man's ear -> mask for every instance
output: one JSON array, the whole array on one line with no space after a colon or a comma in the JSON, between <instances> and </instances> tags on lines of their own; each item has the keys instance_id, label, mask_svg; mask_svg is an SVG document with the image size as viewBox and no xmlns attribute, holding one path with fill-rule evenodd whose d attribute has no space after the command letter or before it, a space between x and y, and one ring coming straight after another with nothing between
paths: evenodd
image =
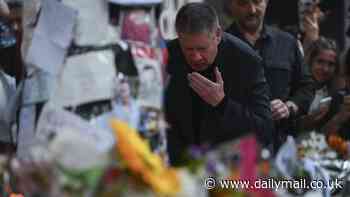
<instances>
[{"instance_id":1,"label":"man's ear","mask_svg":"<svg viewBox=\"0 0 350 197\"><path fill-rule=\"evenodd\" d=\"M218 26L215 32L215 39L216 39L219 44L222 38L223 31L221 27L222 26Z\"/></svg>"}]
</instances>

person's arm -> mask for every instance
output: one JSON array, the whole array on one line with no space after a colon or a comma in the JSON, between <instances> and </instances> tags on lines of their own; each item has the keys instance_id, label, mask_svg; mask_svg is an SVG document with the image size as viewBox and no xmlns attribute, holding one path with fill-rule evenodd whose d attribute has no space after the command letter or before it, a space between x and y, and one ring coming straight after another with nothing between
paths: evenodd
<instances>
[{"instance_id":1,"label":"person's arm","mask_svg":"<svg viewBox=\"0 0 350 197\"><path fill-rule=\"evenodd\" d=\"M172 166L183 166L185 161L185 157L188 146L190 143L187 137L183 133L185 132L181 123L178 119L178 113L182 113L180 109L181 104L174 102L174 98L176 97L177 91L174 91L174 87L173 87L176 82L172 77L169 77L169 82L166 87L164 93L164 111L165 119L167 123L166 131L167 145L167 150L169 158L169 161ZM184 117L188 114L183 114ZM173 75L168 75L171 76Z\"/></svg>"},{"instance_id":2,"label":"person's arm","mask_svg":"<svg viewBox=\"0 0 350 197\"><path fill-rule=\"evenodd\" d=\"M227 94L223 100L216 108L221 115L221 120L225 130L229 131L231 135L240 136L246 134L250 132L255 132L262 143L267 144L271 141L274 129L270 107L269 89L265 77L263 67L260 63L260 61L254 62L250 61L249 70L246 74L247 78L242 84L247 84L248 88L247 90L248 94L246 98L243 99L247 102L243 103L237 102L234 98L230 98Z\"/></svg>"},{"instance_id":3,"label":"person's arm","mask_svg":"<svg viewBox=\"0 0 350 197\"><path fill-rule=\"evenodd\" d=\"M313 42L319 39L320 35L320 31L319 22L321 15L322 15L320 10L318 7L314 7L314 9L306 11L302 20L303 34L304 32L303 41L303 46L305 51L307 51L312 43Z\"/></svg>"},{"instance_id":4,"label":"person's arm","mask_svg":"<svg viewBox=\"0 0 350 197\"><path fill-rule=\"evenodd\" d=\"M307 112L310 105L314 97L314 82L311 75L310 71L307 65L305 63L304 65L303 57L298 47L297 48L297 43L295 42L294 52L295 54L294 67L292 75L291 94L292 92L292 94L287 103L291 103L290 105L294 111L294 113L299 115L304 114ZM295 106L291 105L295 103Z\"/></svg>"},{"instance_id":5,"label":"person's arm","mask_svg":"<svg viewBox=\"0 0 350 197\"><path fill-rule=\"evenodd\" d=\"M324 132L328 134L337 132L343 125L344 123L350 119L350 96L344 96L344 102L341 106L339 112L336 113L325 125L323 129Z\"/></svg>"},{"instance_id":6,"label":"person's arm","mask_svg":"<svg viewBox=\"0 0 350 197\"><path fill-rule=\"evenodd\" d=\"M329 107L327 106L321 106L319 111L309 114L302 116L299 121L300 129L303 131L309 131L315 129L319 129L324 123L324 119L327 114L329 110Z\"/></svg>"},{"instance_id":7,"label":"person's arm","mask_svg":"<svg viewBox=\"0 0 350 197\"><path fill-rule=\"evenodd\" d=\"M10 13L10 11L8 6L6 2L4 1L6 0L0 0L0 17L9 17Z\"/></svg>"}]
</instances>

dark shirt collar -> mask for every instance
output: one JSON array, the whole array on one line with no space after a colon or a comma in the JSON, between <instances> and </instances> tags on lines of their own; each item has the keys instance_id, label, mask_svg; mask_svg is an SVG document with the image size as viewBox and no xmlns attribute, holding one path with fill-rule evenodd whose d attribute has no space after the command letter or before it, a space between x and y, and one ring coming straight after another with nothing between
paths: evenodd
<instances>
[{"instance_id":1,"label":"dark shirt collar","mask_svg":"<svg viewBox=\"0 0 350 197\"><path fill-rule=\"evenodd\" d=\"M272 27L266 26L268 25L263 25L263 28L261 38L264 39L271 39L269 38L273 37Z\"/></svg>"},{"instance_id":2,"label":"dark shirt collar","mask_svg":"<svg viewBox=\"0 0 350 197\"><path fill-rule=\"evenodd\" d=\"M231 34L239 38L247 43L251 46L253 45L243 36L243 35L239 28L238 24L235 21L226 31ZM273 37L272 27L269 26L265 24L264 23L260 38L258 40L266 41L267 40L271 39L271 37ZM254 49L254 46L253 47Z\"/></svg>"}]
</instances>

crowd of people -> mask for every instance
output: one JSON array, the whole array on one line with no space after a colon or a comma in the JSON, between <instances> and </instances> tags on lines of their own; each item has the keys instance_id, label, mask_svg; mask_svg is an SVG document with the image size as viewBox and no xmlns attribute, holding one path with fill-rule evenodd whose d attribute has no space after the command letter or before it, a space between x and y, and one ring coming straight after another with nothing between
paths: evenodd
<instances>
[{"instance_id":1,"label":"crowd of people","mask_svg":"<svg viewBox=\"0 0 350 197\"><path fill-rule=\"evenodd\" d=\"M218 22L218 17L213 9L208 5L200 3L194 3L184 6L178 13L176 20L177 39L169 43L170 62L168 66L168 71L171 76L166 96L168 120L172 129L168 133L168 138L170 158L176 163L180 160L180 151L192 144L211 146L252 132L256 134L261 143L269 149L272 153L276 153L289 135L296 137L312 131L322 132L327 136L335 133L348 140L350 98L348 94L349 52L347 52L344 65L340 60L340 52L332 39L325 38L320 35L319 24L322 13L316 0L305 12L302 23L303 27L303 36L295 37L288 33L264 23L265 13L269 0L230 0L226 5L235 20L227 29L223 29Z\"/></svg>"}]
</instances>

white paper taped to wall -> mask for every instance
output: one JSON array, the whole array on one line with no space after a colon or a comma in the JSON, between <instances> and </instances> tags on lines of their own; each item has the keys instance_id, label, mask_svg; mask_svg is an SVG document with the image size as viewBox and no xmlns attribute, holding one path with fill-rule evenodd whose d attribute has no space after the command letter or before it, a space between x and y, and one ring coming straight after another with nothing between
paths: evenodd
<instances>
[{"instance_id":1,"label":"white paper taped to wall","mask_svg":"<svg viewBox=\"0 0 350 197\"><path fill-rule=\"evenodd\" d=\"M75 31L74 42L78 45L92 45L99 46L117 42L118 40L118 35L116 32L116 28L112 27L109 23L108 6L107 1L97 0L62 0L62 3L78 11L78 19Z\"/></svg>"},{"instance_id":2,"label":"white paper taped to wall","mask_svg":"<svg viewBox=\"0 0 350 197\"><path fill-rule=\"evenodd\" d=\"M26 62L39 68L49 73L54 75L58 74L63 64L68 47L69 47L73 37L73 28L76 22L77 13L75 10L64 5L63 4L53 0L46 0L42 2L41 14L39 18L37 27L35 28L32 41L26 58Z\"/></svg>"},{"instance_id":3,"label":"white paper taped to wall","mask_svg":"<svg viewBox=\"0 0 350 197\"><path fill-rule=\"evenodd\" d=\"M56 88L53 92L52 101L59 105L66 106L76 106L94 101L107 100L113 98L114 79L116 76L116 70L114 64L114 55L111 50L104 51L92 52L68 58L62 74L58 80Z\"/></svg>"}]
</instances>

